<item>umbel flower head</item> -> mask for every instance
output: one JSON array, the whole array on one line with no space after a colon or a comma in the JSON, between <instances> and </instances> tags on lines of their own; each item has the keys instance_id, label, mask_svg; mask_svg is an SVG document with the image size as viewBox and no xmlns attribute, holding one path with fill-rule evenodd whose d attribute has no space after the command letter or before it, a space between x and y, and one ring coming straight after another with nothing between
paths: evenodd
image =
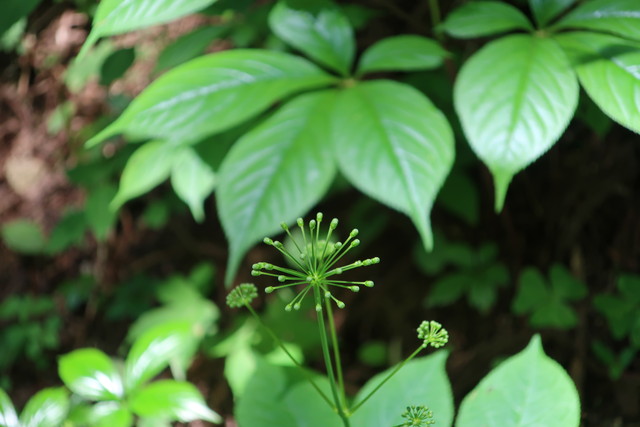
<instances>
[{"instance_id":1,"label":"umbel flower head","mask_svg":"<svg viewBox=\"0 0 640 427\"><path fill-rule=\"evenodd\" d=\"M440 323L433 321L423 321L417 329L418 338L424 341L421 347L425 348L430 345L435 348L439 348L445 345L448 341L449 335L446 329L444 329Z\"/></svg>"},{"instance_id":2,"label":"umbel flower head","mask_svg":"<svg viewBox=\"0 0 640 427\"><path fill-rule=\"evenodd\" d=\"M344 288L358 293L360 286L372 287L374 283L370 280L359 282L338 280L341 274L352 269L379 263L378 257L356 261L350 264L340 267L336 267L336 263L351 249L359 245L360 241L355 237L359 234L357 229L352 230L345 242L332 242L331 237L338 224L338 219L333 219L329 224L326 234L322 235L320 231L323 218L323 213L318 213L315 220L310 220L307 226L300 217L296 222L301 232L302 242L296 240L285 223L280 224L284 231L291 239L297 253L292 253L280 242L265 237L264 243L274 247L293 263L295 269L276 266L262 261L252 266L252 276L258 276L263 275L276 277L282 285L266 287L265 292L270 293L279 289L301 285L306 285L285 308L288 312L292 309L300 309L302 301L310 291L317 292L325 298L333 300L339 308L344 308L345 304L332 295L330 287ZM316 310L320 311L322 307L316 300Z\"/></svg>"},{"instance_id":3,"label":"umbel flower head","mask_svg":"<svg viewBox=\"0 0 640 427\"><path fill-rule=\"evenodd\" d=\"M401 416L407 420L400 427L422 427L436 424L434 419L433 421L433 412L428 408L424 406L408 406L405 411Z\"/></svg>"},{"instance_id":4,"label":"umbel flower head","mask_svg":"<svg viewBox=\"0 0 640 427\"><path fill-rule=\"evenodd\" d=\"M254 298L258 297L257 289L254 284L247 283L243 283L234 288L227 296L226 301L227 305L232 308L242 307L242 306L250 304Z\"/></svg>"}]
</instances>

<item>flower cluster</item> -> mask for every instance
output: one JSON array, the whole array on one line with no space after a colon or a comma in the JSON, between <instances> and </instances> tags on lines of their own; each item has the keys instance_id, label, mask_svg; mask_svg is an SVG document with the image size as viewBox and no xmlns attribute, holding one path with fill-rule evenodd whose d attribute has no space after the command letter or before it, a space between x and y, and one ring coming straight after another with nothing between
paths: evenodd
<instances>
[{"instance_id":1,"label":"flower cluster","mask_svg":"<svg viewBox=\"0 0 640 427\"><path fill-rule=\"evenodd\" d=\"M445 345L448 341L449 335L446 329L442 328L441 324L433 320L431 321L423 321L417 329L419 339L423 340L422 348L426 348L430 345L435 348L439 348Z\"/></svg>"},{"instance_id":2,"label":"flower cluster","mask_svg":"<svg viewBox=\"0 0 640 427\"><path fill-rule=\"evenodd\" d=\"M227 295L226 302L229 307L234 308L241 307L250 304L254 298L258 297L257 289L254 284L244 283L239 285L235 288Z\"/></svg>"},{"instance_id":3,"label":"flower cluster","mask_svg":"<svg viewBox=\"0 0 640 427\"><path fill-rule=\"evenodd\" d=\"M333 231L337 228L338 220L334 218L330 223L325 236L320 235L321 223L323 219L322 213L318 213L315 220L310 220L307 228L301 218L297 219L297 224L301 231L302 243L295 240L285 222L280 225L292 241L298 254L293 254L280 242L265 237L264 243L274 247L286 257L294 265L295 269L276 266L270 263L260 262L252 265L252 276L258 276L263 275L276 277L282 285L266 287L265 291L269 293L282 288L304 285L304 287L285 308L289 311L293 309L300 309L302 301L310 291L318 292L325 298L333 300L339 308L344 308L345 304L333 296L329 287L345 288L354 292L359 292L361 286L371 287L375 284L370 280L358 282L335 279L347 270L379 263L378 257L356 261L350 264L340 267L334 265L351 249L359 245L360 241L355 237L359 234L357 229L352 230L345 242L331 242ZM322 307L316 300L316 310L320 311Z\"/></svg>"},{"instance_id":4,"label":"flower cluster","mask_svg":"<svg viewBox=\"0 0 640 427\"><path fill-rule=\"evenodd\" d=\"M408 406L405 411L401 416L407 420L400 427L422 427L436 424L434 419L433 421L433 412L428 408L424 406Z\"/></svg>"}]
</instances>

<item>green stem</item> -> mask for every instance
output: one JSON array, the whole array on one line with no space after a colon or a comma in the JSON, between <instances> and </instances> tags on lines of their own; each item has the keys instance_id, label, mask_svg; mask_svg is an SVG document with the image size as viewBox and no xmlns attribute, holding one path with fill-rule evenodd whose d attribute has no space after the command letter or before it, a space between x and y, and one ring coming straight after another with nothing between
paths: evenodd
<instances>
[{"instance_id":1,"label":"green stem","mask_svg":"<svg viewBox=\"0 0 640 427\"><path fill-rule=\"evenodd\" d=\"M345 412L341 404L336 383L336 379L334 371L327 338L327 334L322 306L322 298L319 287L315 284L313 284L314 292L314 298L316 303L316 307L320 307L321 309L317 311L317 316L320 336L323 355L335 404L335 409L343 422L344 427L350 426L347 414Z\"/></svg>"},{"instance_id":2,"label":"green stem","mask_svg":"<svg viewBox=\"0 0 640 427\"><path fill-rule=\"evenodd\" d=\"M334 354L334 359L336 366L337 377L339 390L341 391L341 406L344 410L347 408L343 374L341 365L341 361L339 348L337 336L330 299L325 298L325 306L327 310L327 314L329 326L330 336L332 341L332 345Z\"/></svg>"},{"instance_id":3,"label":"green stem","mask_svg":"<svg viewBox=\"0 0 640 427\"><path fill-rule=\"evenodd\" d=\"M355 406L351 410L351 414L355 413L356 410L360 407L371 397L392 377L408 362L416 356L424 347L420 346L407 358L402 362L397 365L368 395Z\"/></svg>"},{"instance_id":4,"label":"green stem","mask_svg":"<svg viewBox=\"0 0 640 427\"><path fill-rule=\"evenodd\" d=\"M441 14L439 6L438 0L429 0L430 13L433 30L435 36L438 40L442 41L442 36L441 32L437 30L437 28L441 21Z\"/></svg>"},{"instance_id":5,"label":"green stem","mask_svg":"<svg viewBox=\"0 0 640 427\"><path fill-rule=\"evenodd\" d=\"M289 351L284 345L277 335L264 323L258 315L249 304L245 304L245 305L253 316L258 322L260 325L270 336L285 353L290 359L302 372L306 378L316 391L317 391L330 407L334 407L333 403L330 400L326 395L313 380L309 373L297 360Z\"/></svg>"}]
</instances>

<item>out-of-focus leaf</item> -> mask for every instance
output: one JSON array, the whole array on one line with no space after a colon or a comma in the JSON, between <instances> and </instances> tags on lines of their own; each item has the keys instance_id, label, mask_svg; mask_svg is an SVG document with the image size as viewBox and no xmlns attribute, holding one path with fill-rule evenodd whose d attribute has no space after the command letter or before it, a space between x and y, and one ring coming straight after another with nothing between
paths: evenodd
<instances>
[{"instance_id":1,"label":"out-of-focus leaf","mask_svg":"<svg viewBox=\"0 0 640 427\"><path fill-rule=\"evenodd\" d=\"M184 147L176 153L171 172L171 183L176 193L189 207L194 218L201 223L204 219L204 213L203 204L205 199L210 195L214 188L216 183L216 175L209 165L203 161L195 150L190 147Z\"/></svg>"},{"instance_id":2,"label":"out-of-focus leaf","mask_svg":"<svg viewBox=\"0 0 640 427\"><path fill-rule=\"evenodd\" d=\"M448 15L442 25L442 29L454 37L465 38L470 38L481 37L503 32L520 29L529 31L533 30L531 23L523 13L513 6L506 3L494 1L479 1L467 3L456 9Z\"/></svg>"},{"instance_id":3,"label":"out-of-focus leaf","mask_svg":"<svg viewBox=\"0 0 640 427\"><path fill-rule=\"evenodd\" d=\"M632 38L640 41L640 3L636 0L592 0L583 2L552 27L562 29L575 28L599 31L618 35L627 38Z\"/></svg>"},{"instance_id":4,"label":"out-of-focus leaf","mask_svg":"<svg viewBox=\"0 0 640 427\"><path fill-rule=\"evenodd\" d=\"M357 74L363 74L376 71L410 71L425 70L435 68L441 65L448 52L442 48L438 42L424 37L413 35L402 35L393 37L386 38L376 43L367 49L363 54L358 65L358 70Z\"/></svg>"},{"instance_id":5,"label":"out-of-focus leaf","mask_svg":"<svg viewBox=\"0 0 640 427\"><path fill-rule=\"evenodd\" d=\"M2 11L0 14L0 35L4 34L14 23L27 16L35 9L42 0L3 0L1 5Z\"/></svg>"},{"instance_id":6,"label":"out-of-focus leaf","mask_svg":"<svg viewBox=\"0 0 640 427\"><path fill-rule=\"evenodd\" d=\"M42 253L46 245L46 240L39 226L33 222L25 219L17 219L4 224L0 230L0 234L6 246L15 252L32 255Z\"/></svg>"},{"instance_id":7,"label":"out-of-focus leaf","mask_svg":"<svg viewBox=\"0 0 640 427\"><path fill-rule=\"evenodd\" d=\"M20 425L24 427L49 427L61 425L67 414L69 406L69 400L67 395L67 391L62 388L47 388L40 391L30 398L23 410L20 416Z\"/></svg>"},{"instance_id":8,"label":"out-of-focus leaf","mask_svg":"<svg viewBox=\"0 0 640 427\"><path fill-rule=\"evenodd\" d=\"M323 0L280 0L275 6L269 16L269 24L274 33L288 43L320 63L344 75L348 76L355 51L355 42L351 25L347 19L336 5L329 1Z\"/></svg>"},{"instance_id":9,"label":"out-of-focus leaf","mask_svg":"<svg viewBox=\"0 0 640 427\"><path fill-rule=\"evenodd\" d=\"M149 384L132 395L130 399L130 404L133 412L142 417L155 417L184 422L188 422L196 420L204 420L216 423L222 423L222 417L208 407L198 389L191 383L172 380L161 380Z\"/></svg>"},{"instance_id":10,"label":"out-of-focus leaf","mask_svg":"<svg viewBox=\"0 0 640 427\"><path fill-rule=\"evenodd\" d=\"M59 374L66 386L75 393L89 400L116 400L124 396L124 392L122 380L112 360L100 350L89 348L76 350L61 357L58 364Z\"/></svg>"},{"instance_id":11,"label":"out-of-focus leaf","mask_svg":"<svg viewBox=\"0 0 640 427\"><path fill-rule=\"evenodd\" d=\"M177 2L172 0L103 0L99 4L94 17L92 29L78 56L82 57L95 42L101 37L120 34L153 25L167 22L198 11L212 4L216 0L182 0Z\"/></svg>"},{"instance_id":12,"label":"out-of-focus leaf","mask_svg":"<svg viewBox=\"0 0 640 427\"><path fill-rule=\"evenodd\" d=\"M155 72L163 71L175 67L196 57L202 54L214 39L221 37L231 28L227 25L223 24L222 25L201 27L177 39L165 48L161 53L157 61L155 68Z\"/></svg>"},{"instance_id":13,"label":"out-of-focus leaf","mask_svg":"<svg viewBox=\"0 0 640 427\"><path fill-rule=\"evenodd\" d=\"M0 389L0 425L7 427L20 427L17 414L14 406L11 400L4 390Z\"/></svg>"},{"instance_id":14,"label":"out-of-focus leaf","mask_svg":"<svg viewBox=\"0 0 640 427\"><path fill-rule=\"evenodd\" d=\"M576 0L529 0L529 4L535 18L535 19L539 26L543 27L550 21L573 4Z\"/></svg>"},{"instance_id":15,"label":"out-of-focus leaf","mask_svg":"<svg viewBox=\"0 0 640 427\"><path fill-rule=\"evenodd\" d=\"M112 184L106 184L91 189L88 194L85 207L86 218L94 234L99 241L103 241L111 230L117 217L116 213L108 207L110 203L117 193L117 189Z\"/></svg>"}]
</instances>

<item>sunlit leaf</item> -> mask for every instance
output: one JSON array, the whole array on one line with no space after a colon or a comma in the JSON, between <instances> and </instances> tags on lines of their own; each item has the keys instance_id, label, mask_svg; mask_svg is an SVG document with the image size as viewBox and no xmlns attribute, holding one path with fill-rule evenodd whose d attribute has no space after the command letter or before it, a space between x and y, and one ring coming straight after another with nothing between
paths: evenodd
<instances>
[{"instance_id":1,"label":"sunlit leaf","mask_svg":"<svg viewBox=\"0 0 640 427\"><path fill-rule=\"evenodd\" d=\"M134 343L125 361L125 380L126 390L130 392L138 388L141 384L157 375L168 366L171 359L185 352L191 352L194 344L192 327L189 321L175 321L168 323L162 324L145 332Z\"/></svg>"},{"instance_id":2,"label":"sunlit leaf","mask_svg":"<svg viewBox=\"0 0 640 427\"><path fill-rule=\"evenodd\" d=\"M386 38L376 43L367 49L363 54L358 65L358 74L363 74L376 71L392 71L399 70L406 71L425 70L435 68L441 65L448 52L442 48L438 42L424 37L413 35L403 35Z\"/></svg>"},{"instance_id":3,"label":"sunlit leaf","mask_svg":"<svg viewBox=\"0 0 640 427\"><path fill-rule=\"evenodd\" d=\"M490 169L495 181L495 206L498 211L502 208L508 186L513 176L538 158L554 144L565 130L576 109L579 91L577 79L565 54L553 40L525 35L513 35L491 42L471 57L463 66L456 82L454 90L455 107L461 120L464 132L473 150Z\"/></svg>"},{"instance_id":4,"label":"sunlit leaf","mask_svg":"<svg viewBox=\"0 0 640 427\"><path fill-rule=\"evenodd\" d=\"M23 410L20 416L20 423L21 427L49 427L61 425L67 414L69 407L69 401L66 390L62 388L47 388L40 391L30 398Z\"/></svg>"},{"instance_id":5,"label":"sunlit leaf","mask_svg":"<svg viewBox=\"0 0 640 427\"><path fill-rule=\"evenodd\" d=\"M338 7L329 1L321 0L281 0L275 6L269 16L269 23L273 32L286 42L320 63L344 75L349 73L355 51L355 42L351 25Z\"/></svg>"},{"instance_id":6,"label":"sunlit leaf","mask_svg":"<svg viewBox=\"0 0 640 427\"><path fill-rule=\"evenodd\" d=\"M86 143L91 146L119 133L125 133L133 139L158 138L180 141L196 141L207 135L230 129L263 111L276 101L290 94L304 90L330 84L336 79L302 58L281 52L261 50L235 49L203 56L185 63L161 76L142 92L116 121Z\"/></svg>"},{"instance_id":7,"label":"sunlit leaf","mask_svg":"<svg viewBox=\"0 0 640 427\"><path fill-rule=\"evenodd\" d=\"M508 4L495 1L479 1L467 3L450 13L442 25L442 29L452 36L462 38L470 38L481 37L514 30L533 30L531 23L525 15L515 7Z\"/></svg>"},{"instance_id":8,"label":"sunlit leaf","mask_svg":"<svg viewBox=\"0 0 640 427\"><path fill-rule=\"evenodd\" d=\"M327 118L335 96L331 91L300 96L286 104L278 112L241 138L233 147L221 165L217 195L218 212L230 245L230 253L225 282L230 283L246 250L261 239L278 231L280 222L291 222L302 215L322 198L334 178L336 168L329 142L331 137Z\"/></svg>"},{"instance_id":9,"label":"sunlit leaf","mask_svg":"<svg viewBox=\"0 0 640 427\"><path fill-rule=\"evenodd\" d=\"M509 358L488 374L463 400L457 418L456 427L502 427L509 426L532 427L536 426L555 427L576 427L580 425L580 401L576 388L566 371L556 362L544 354L540 339L537 334L522 352Z\"/></svg>"},{"instance_id":10,"label":"sunlit leaf","mask_svg":"<svg viewBox=\"0 0 640 427\"><path fill-rule=\"evenodd\" d=\"M431 355L412 360L405 365L368 400L357 411L352 418L352 426L357 427L380 426L393 426L401 424L404 420L401 416L407 406L426 406L433 411L437 426L450 426L453 420L454 411L453 396L445 368L447 352L441 350ZM393 368L375 376L366 383L357 395L355 399L356 404L371 392Z\"/></svg>"},{"instance_id":11,"label":"sunlit leaf","mask_svg":"<svg viewBox=\"0 0 640 427\"><path fill-rule=\"evenodd\" d=\"M590 0L582 3L553 26L561 29L572 28L585 29L605 32L633 39L640 40L640 3L636 0Z\"/></svg>"},{"instance_id":12,"label":"sunlit leaf","mask_svg":"<svg viewBox=\"0 0 640 427\"><path fill-rule=\"evenodd\" d=\"M172 380L161 380L149 384L132 395L130 403L133 412L142 417L153 417L185 422L197 420L204 420L216 423L221 423L222 419L219 415L208 407L198 389L192 383Z\"/></svg>"},{"instance_id":13,"label":"sunlit leaf","mask_svg":"<svg viewBox=\"0 0 640 427\"><path fill-rule=\"evenodd\" d=\"M17 414L14 406L11 400L4 390L0 389L0 425L7 427L19 427L19 423Z\"/></svg>"},{"instance_id":14,"label":"sunlit leaf","mask_svg":"<svg viewBox=\"0 0 640 427\"><path fill-rule=\"evenodd\" d=\"M204 213L203 204L205 199L210 195L214 188L216 183L216 175L209 165L203 161L194 149L190 147L183 147L174 157L171 173L171 183L176 193L189 207L194 218L199 222L204 221Z\"/></svg>"},{"instance_id":15,"label":"sunlit leaf","mask_svg":"<svg viewBox=\"0 0 640 427\"><path fill-rule=\"evenodd\" d=\"M386 80L379 80L359 84L344 90L339 94L332 120L333 138L335 154L342 172L354 186L373 198L408 215L416 226L426 248L432 247L432 235L429 214L435 198L452 165L454 156L454 143L452 131L444 115L420 92L408 85Z\"/></svg>"},{"instance_id":16,"label":"sunlit leaf","mask_svg":"<svg viewBox=\"0 0 640 427\"><path fill-rule=\"evenodd\" d=\"M559 35L555 38L570 56L572 60L580 82L589 96L600 109L612 119L635 132L640 133L640 44L623 39L618 37L590 32L573 32Z\"/></svg>"},{"instance_id":17,"label":"sunlit leaf","mask_svg":"<svg viewBox=\"0 0 640 427\"><path fill-rule=\"evenodd\" d=\"M100 350L89 348L76 350L61 357L58 365L59 375L66 386L75 393L89 400L116 400L124 395L122 380L116 369L112 360Z\"/></svg>"},{"instance_id":18,"label":"sunlit leaf","mask_svg":"<svg viewBox=\"0 0 640 427\"><path fill-rule=\"evenodd\" d=\"M94 17L92 29L78 56L83 56L90 47L101 37L119 34L157 24L167 22L198 11L212 4L215 0L102 0L99 4Z\"/></svg>"}]
</instances>

